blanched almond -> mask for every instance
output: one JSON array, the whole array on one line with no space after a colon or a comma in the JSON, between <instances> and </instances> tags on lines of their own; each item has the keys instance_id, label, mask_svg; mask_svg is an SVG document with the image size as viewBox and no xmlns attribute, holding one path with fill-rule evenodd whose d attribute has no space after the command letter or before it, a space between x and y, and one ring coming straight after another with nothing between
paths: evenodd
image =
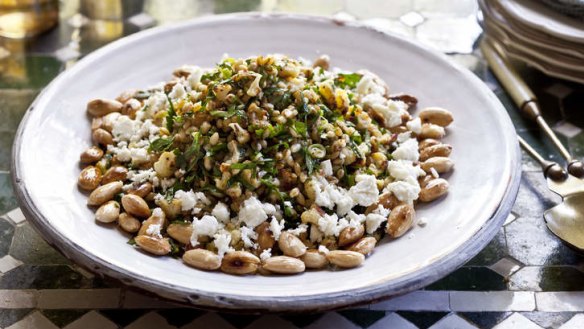
<instances>
[{"instance_id":1,"label":"blanched almond","mask_svg":"<svg viewBox=\"0 0 584 329\"><path fill-rule=\"evenodd\" d=\"M445 135L445 131L443 127L435 124L428 123L426 124L422 124L422 128L420 134L418 134L418 138L421 139L425 139L429 138L434 139L442 139Z\"/></svg>"},{"instance_id":2,"label":"blanched almond","mask_svg":"<svg viewBox=\"0 0 584 329\"><path fill-rule=\"evenodd\" d=\"M122 104L118 101L106 99L94 99L87 104L87 112L91 115L95 117L101 117L109 113L114 112L120 112L122 108Z\"/></svg>"},{"instance_id":3,"label":"blanched almond","mask_svg":"<svg viewBox=\"0 0 584 329\"><path fill-rule=\"evenodd\" d=\"M152 225L160 225L160 227L164 227L166 223L166 217L163 211L162 211L158 208L153 210L151 215L148 219L143 222L139 231L138 235L146 235L149 227Z\"/></svg>"},{"instance_id":4,"label":"blanched almond","mask_svg":"<svg viewBox=\"0 0 584 329\"><path fill-rule=\"evenodd\" d=\"M208 250L204 249L192 249L185 252L182 258L185 263L189 265L198 269L205 270L217 270L221 265L221 261L220 257L216 254Z\"/></svg>"},{"instance_id":5,"label":"blanched almond","mask_svg":"<svg viewBox=\"0 0 584 329\"><path fill-rule=\"evenodd\" d=\"M421 190L419 196L419 200L423 202L429 202L434 200L438 198L448 192L449 184L446 180L441 178L437 178L432 180L425 186Z\"/></svg>"},{"instance_id":6,"label":"blanched almond","mask_svg":"<svg viewBox=\"0 0 584 329\"><path fill-rule=\"evenodd\" d=\"M183 244L187 244L191 242L190 241L193 231L192 224L184 222L186 223L171 223L167 228L167 233L174 239L178 241Z\"/></svg>"},{"instance_id":7,"label":"blanched almond","mask_svg":"<svg viewBox=\"0 0 584 329\"><path fill-rule=\"evenodd\" d=\"M96 146L92 146L83 152L80 156L80 162L83 164L95 163L101 159L104 153L102 149Z\"/></svg>"},{"instance_id":8,"label":"blanched almond","mask_svg":"<svg viewBox=\"0 0 584 329\"><path fill-rule=\"evenodd\" d=\"M118 218L118 223L123 230L129 233L134 233L140 230L141 224L139 220L132 216L126 213L121 213Z\"/></svg>"},{"instance_id":9,"label":"blanched almond","mask_svg":"<svg viewBox=\"0 0 584 329\"><path fill-rule=\"evenodd\" d=\"M438 107L429 107L421 110L419 116L423 124L424 123L429 123L445 127L453 122L453 116L451 112L445 109Z\"/></svg>"},{"instance_id":10,"label":"blanched almond","mask_svg":"<svg viewBox=\"0 0 584 329\"><path fill-rule=\"evenodd\" d=\"M448 172L452 170L454 166L454 162L450 159L446 157L433 157L425 161L420 164L421 168L428 173L430 173L432 167L439 173L444 173Z\"/></svg>"},{"instance_id":11,"label":"blanched almond","mask_svg":"<svg viewBox=\"0 0 584 329\"><path fill-rule=\"evenodd\" d=\"M102 180L102 176L100 170L93 166L88 166L82 170L78 178L78 183L79 187L85 190L91 191L97 188Z\"/></svg>"},{"instance_id":12,"label":"blanched almond","mask_svg":"<svg viewBox=\"0 0 584 329\"><path fill-rule=\"evenodd\" d=\"M128 172L128 169L122 166L114 166L110 168L109 168L103 176L102 181L103 185L113 181L122 181L126 180Z\"/></svg>"},{"instance_id":13,"label":"blanched almond","mask_svg":"<svg viewBox=\"0 0 584 329\"><path fill-rule=\"evenodd\" d=\"M305 264L300 260L296 258L285 256L276 256L268 259L263 263L263 268L275 273L284 274L293 274L300 273L305 271Z\"/></svg>"},{"instance_id":14,"label":"blanched almond","mask_svg":"<svg viewBox=\"0 0 584 329\"><path fill-rule=\"evenodd\" d=\"M353 243L360 239L363 235L365 231L364 226L365 225L360 224L357 226L349 226L343 229L340 233L338 239L338 246L342 247Z\"/></svg>"},{"instance_id":15,"label":"blanched almond","mask_svg":"<svg viewBox=\"0 0 584 329\"><path fill-rule=\"evenodd\" d=\"M373 250L377 242L377 240L373 237L364 237L349 247L348 250L358 252L364 255L366 255L370 254Z\"/></svg>"},{"instance_id":16,"label":"blanched almond","mask_svg":"<svg viewBox=\"0 0 584 329\"><path fill-rule=\"evenodd\" d=\"M319 252L318 250L314 249L308 249L305 254L301 256L301 259L304 263L306 268L316 269L320 269L328 265L328 261L325 255Z\"/></svg>"},{"instance_id":17,"label":"blanched almond","mask_svg":"<svg viewBox=\"0 0 584 329\"><path fill-rule=\"evenodd\" d=\"M279 238L278 244L280 249L286 256L295 257L300 257L305 253L307 248L304 244L299 238L292 234L288 232L282 232Z\"/></svg>"},{"instance_id":18,"label":"blanched almond","mask_svg":"<svg viewBox=\"0 0 584 329\"><path fill-rule=\"evenodd\" d=\"M119 181L115 182L112 182L98 187L89 195L88 199L87 204L91 206L95 206L100 205L114 198L116 194L121 192L122 190L123 183Z\"/></svg>"},{"instance_id":19,"label":"blanched almond","mask_svg":"<svg viewBox=\"0 0 584 329\"><path fill-rule=\"evenodd\" d=\"M126 194L121 198L122 205L125 211L130 214L137 217L144 218L150 216L151 212L146 201L140 197L136 195L130 194Z\"/></svg>"},{"instance_id":20,"label":"blanched almond","mask_svg":"<svg viewBox=\"0 0 584 329\"><path fill-rule=\"evenodd\" d=\"M100 222L105 223L110 223L115 221L118 219L120 212L120 206L118 202L112 200L105 203L99 207L95 214L95 219Z\"/></svg>"},{"instance_id":21,"label":"blanched almond","mask_svg":"<svg viewBox=\"0 0 584 329\"><path fill-rule=\"evenodd\" d=\"M387 224L386 228L386 232L390 237L396 238L401 236L410 229L413 225L415 215L415 211L412 205L405 204L397 207L393 209L389 215Z\"/></svg>"},{"instance_id":22,"label":"blanched almond","mask_svg":"<svg viewBox=\"0 0 584 329\"><path fill-rule=\"evenodd\" d=\"M171 252L171 246L167 238L158 238L146 235L140 235L134 238L137 245L141 248L149 253L156 255L165 255Z\"/></svg>"},{"instance_id":23,"label":"blanched almond","mask_svg":"<svg viewBox=\"0 0 584 329\"><path fill-rule=\"evenodd\" d=\"M362 264L365 258L363 254L358 252L351 251L345 250L334 250L329 252L326 256L330 263L342 268L353 268L358 266Z\"/></svg>"},{"instance_id":24,"label":"blanched almond","mask_svg":"<svg viewBox=\"0 0 584 329\"><path fill-rule=\"evenodd\" d=\"M226 254L224 256L221 263L221 270L226 273L231 274L239 275L252 274L256 272L260 264L260 259L251 253L244 251L234 251Z\"/></svg>"}]
</instances>

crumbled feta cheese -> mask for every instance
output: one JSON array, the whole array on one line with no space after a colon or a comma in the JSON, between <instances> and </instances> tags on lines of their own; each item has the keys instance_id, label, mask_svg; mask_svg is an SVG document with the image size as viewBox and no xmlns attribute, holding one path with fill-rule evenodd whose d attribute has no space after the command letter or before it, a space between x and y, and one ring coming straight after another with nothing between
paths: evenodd
<instances>
[{"instance_id":1,"label":"crumbled feta cheese","mask_svg":"<svg viewBox=\"0 0 584 329\"><path fill-rule=\"evenodd\" d=\"M239 221L245 223L248 227L254 228L266 220L268 217L262 205L256 197L252 196L243 202L243 204L239 212Z\"/></svg>"},{"instance_id":2,"label":"crumbled feta cheese","mask_svg":"<svg viewBox=\"0 0 584 329\"><path fill-rule=\"evenodd\" d=\"M129 141L135 133L138 128L138 122L134 121L127 116L123 115L113 122L112 127L112 134L115 141Z\"/></svg>"},{"instance_id":3,"label":"crumbled feta cheese","mask_svg":"<svg viewBox=\"0 0 584 329\"><path fill-rule=\"evenodd\" d=\"M165 218L165 215L161 208L158 207L154 209L153 208L152 215L150 216L160 218Z\"/></svg>"},{"instance_id":4,"label":"crumbled feta cheese","mask_svg":"<svg viewBox=\"0 0 584 329\"><path fill-rule=\"evenodd\" d=\"M186 94L186 91L184 86L180 83L176 83L171 91L168 95L171 99L176 100L183 98Z\"/></svg>"},{"instance_id":5,"label":"crumbled feta cheese","mask_svg":"<svg viewBox=\"0 0 584 329\"><path fill-rule=\"evenodd\" d=\"M189 69L191 73L190 74L187 78L187 82L188 82L192 89L196 89L200 83L202 75L204 74L204 72L201 68L196 66L193 66L189 68Z\"/></svg>"},{"instance_id":6,"label":"crumbled feta cheese","mask_svg":"<svg viewBox=\"0 0 584 329\"><path fill-rule=\"evenodd\" d=\"M333 171L332 164L330 160L326 160L321 162L321 169L323 170L323 174L326 176L331 176L333 175Z\"/></svg>"},{"instance_id":7,"label":"crumbled feta cheese","mask_svg":"<svg viewBox=\"0 0 584 329\"><path fill-rule=\"evenodd\" d=\"M127 175L127 178L131 181L137 184L141 184L146 182L148 181L152 181L153 178L156 177L156 172L152 169L149 169L145 170L130 170Z\"/></svg>"},{"instance_id":8,"label":"crumbled feta cheese","mask_svg":"<svg viewBox=\"0 0 584 329\"><path fill-rule=\"evenodd\" d=\"M413 204L413 201L417 199L420 191L420 186L416 179L409 177L402 181L398 181L388 184L384 190L384 192L390 192L394 194L398 200L409 204Z\"/></svg>"},{"instance_id":9,"label":"crumbled feta cheese","mask_svg":"<svg viewBox=\"0 0 584 329\"><path fill-rule=\"evenodd\" d=\"M422 129L421 119L420 118L416 118L406 123L406 126L409 130L418 135L421 133Z\"/></svg>"},{"instance_id":10,"label":"crumbled feta cheese","mask_svg":"<svg viewBox=\"0 0 584 329\"><path fill-rule=\"evenodd\" d=\"M337 214L342 216L348 212L354 205L353 199L345 189L329 184L322 176L315 176L313 179L315 187L315 195L316 193L315 203L321 207L325 207L332 210L336 204L337 207Z\"/></svg>"},{"instance_id":11,"label":"crumbled feta cheese","mask_svg":"<svg viewBox=\"0 0 584 329\"><path fill-rule=\"evenodd\" d=\"M264 211L268 216L272 216L276 214L277 211L274 205L267 203L262 203L262 207ZM290 207L292 206L290 205L289 205Z\"/></svg>"},{"instance_id":12,"label":"crumbled feta cheese","mask_svg":"<svg viewBox=\"0 0 584 329\"><path fill-rule=\"evenodd\" d=\"M271 248L269 248L264 250L260 253L259 257L262 262L264 262L272 256L271 252Z\"/></svg>"},{"instance_id":13,"label":"crumbled feta cheese","mask_svg":"<svg viewBox=\"0 0 584 329\"><path fill-rule=\"evenodd\" d=\"M381 95L385 93L385 88L377 83L375 81L373 75L369 74L364 74L360 81L356 84L356 92L362 95L377 94Z\"/></svg>"},{"instance_id":14,"label":"crumbled feta cheese","mask_svg":"<svg viewBox=\"0 0 584 329\"><path fill-rule=\"evenodd\" d=\"M181 204L181 210L183 211L187 211L192 210L195 206L197 202L197 199L194 192L192 190L188 191L179 190L175 192L174 197L175 199L180 200Z\"/></svg>"},{"instance_id":15,"label":"crumbled feta cheese","mask_svg":"<svg viewBox=\"0 0 584 329\"><path fill-rule=\"evenodd\" d=\"M198 238L201 236L214 236L221 227L216 218L209 215L205 215L200 219L194 218L192 224L193 232L191 236L191 244L195 247L198 243Z\"/></svg>"},{"instance_id":16,"label":"crumbled feta cheese","mask_svg":"<svg viewBox=\"0 0 584 329\"><path fill-rule=\"evenodd\" d=\"M425 227L427 224L427 219L424 217L419 217L417 221L417 225L421 227Z\"/></svg>"},{"instance_id":17,"label":"crumbled feta cheese","mask_svg":"<svg viewBox=\"0 0 584 329\"><path fill-rule=\"evenodd\" d=\"M234 251L234 249L230 246L231 238L231 234L225 230L221 230L213 236L215 246L217 249L218 256L221 258L228 252ZM191 242L192 244L192 239Z\"/></svg>"},{"instance_id":18,"label":"crumbled feta cheese","mask_svg":"<svg viewBox=\"0 0 584 329\"><path fill-rule=\"evenodd\" d=\"M374 175L370 175L363 174L357 175L355 180L357 183L349 189L348 193L356 205L357 204L364 206L368 206L372 204L378 200L379 195L379 191L377 187L377 181Z\"/></svg>"},{"instance_id":19,"label":"crumbled feta cheese","mask_svg":"<svg viewBox=\"0 0 584 329\"><path fill-rule=\"evenodd\" d=\"M175 182L175 180L174 178L166 179L167 178L160 180L160 185L163 191L165 191L169 188L173 186Z\"/></svg>"},{"instance_id":20,"label":"crumbled feta cheese","mask_svg":"<svg viewBox=\"0 0 584 329\"><path fill-rule=\"evenodd\" d=\"M318 250L320 253L325 254L325 255L329 253L330 251L327 247L323 245L319 245Z\"/></svg>"},{"instance_id":21,"label":"crumbled feta cheese","mask_svg":"<svg viewBox=\"0 0 584 329\"><path fill-rule=\"evenodd\" d=\"M244 242L244 246L248 248L254 248L258 245L251 240L257 240L258 236L258 235L253 229L246 226L242 226L240 230L241 236L242 241Z\"/></svg>"},{"instance_id":22,"label":"crumbled feta cheese","mask_svg":"<svg viewBox=\"0 0 584 329\"><path fill-rule=\"evenodd\" d=\"M377 208L372 211L372 213L378 214L387 218L389 215L391 211L390 209L386 208L382 205L379 205Z\"/></svg>"},{"instance_id":23,"label":"crumbled feta cheese","mask_svg":"<svg viewBox=\"0 0 584 329\"><path fill-rule=\"evenodd\" d=\"M406 141L411 138L411 132L407 131L408 132L404 132L397 135L397 141L398 143L402 143Z\"/></svg>"},{"instance_id":24,"label":"crumbled feta cheese","mask_svg":"<svg viewBox=\"0 0 584 329\"><path fill-rule=\"evenodd\" d=\"M150 226L149 224L147 231L146 229L146 234L154 237L161 238L162 238L161 231L161 225L159 224L151 224Z\"/></svg>"},{"instance_id":25,"label":"crumbled feta cheese","mask_svg":"<svg viewBox=\"0 0 584 329\"><path fill-rule=\"evenodd\" d=\"M404 142L399 144L398 148L392 153L392 157L397 160L408 160L413 162L418 161L419 157L418 144L417 140L412 138L407 140Z\"/></svg>"},{"instance_id":26,"label":"crumbled feta cheese","mask_svg":"<svg viewBox=\"0 0 584 329\"><path fill-rule=\"evenodd\" d=\"M349 211L345 218L349 220L351 223L355 222L360 223L364 223L366 219L366 216L363 214L358 214L353 211Z\"/></svg>"},{"instance_id":27,"label":"crumbled feta cheese","mask_svg":"<svg viewBox=\"0 0 584 329\"><path fill-rule=\"evenodd\" d=\"M308 228L308 225L306 224L299 224L297 228L293 229L289 229L287 232L296 236L298 236L303 233L306 233Z\"/></svg>"},{"instance_id":28,"label":"crumbled feta cheese","mask_svg":"<svg viewBox=\"0 0 584 329\"><path fill-rule=\"evenodd\" d=\"M326 236L338 236L342 228L339 225L339 219L336 214L330 215L326 214L318 219L318 227L322 233Z\"/></svg>"},{"instance_id":29,"label":"crumbled feta cheese","mask_svg":"<svg viewBox=\"0 0 584 329\"><path fill-rule=\"evenodd\" d=\"M230 212L227 206L222 202L218 202L213 209L211 213L211 214L221 222L225 224L229 222L230 220Z\"/></svg>"},{"instance_id":30,"label":"crumbled feta cheese","mask_svg":"<svg viewBox=\"0 0 584 329\"><path fill-rule=\"evenodd\" d=\"M279 223L278 221L273 215L270 224L270 230L272 233L275 240L278 241L282 231L283 230L285 221L283 220L282 219Z\"/></svg>"},{"instance_id":31,"label":"crumbled feta cheese","mask_svg":"<svg viewBox=\"0 0 584 329\"><path fill-rule=\"evenodd\" d=\"M387 170L391 176L398 180L404 180L410 177L417 178L426 174L419 166L414 166L412 161L406 160L391 160L387 162Z\"/></svg>"},{"instance_id":32,"label":"crumbled feta cheese","mask_svg":"<svg viewBox=\"0 0 584 329\"><path fill-rule=\"evenodd\" d=\"M371 234L375 232L383 222L387 220L387 217L374 213L369 213L366 217L365 226L366 224L366 233Z\"/></svg>"},{"instance_id":33,"label":"crumbled feta cheese","mask_svg":"<svg viewBox=\"0 0 584 329\"><path fill-rule=\"evenodd\" d=\"M157 112L161 111L165 111L167 106L167 98L165 94L161 92L154 92L145 102L145 106L144 111L140 111L139 113L143 113L144 118L152 118Z\"/></svg>"},{"instance_id":34,"label":"crumbled feta cheese","mask_svg":"<svg viewBox=\"0 0 584 329\"><path fill-rule=\"evenodd\" d=\"M316 225L311 225L310 232L309 237L310 235L310 241L313 242L313 243L322 241L323 237L323 235Z\"/></svg>"},{"instance_id":35,"label":"crumbled feta cheese","mask_svg":"<svg viewBox=\"0 0 584 329\"><path fill-rule=\"evenodd\" d=\"M363 103L370 108L374 112L383 118L383 125L387 128L391 128L400 125L402 121L402 115L408 111L406 111L407 105L400 101L396 101L388 100L382 96L377 94L370 94L362 98Z\"/></svg>"},{"instance_id":36,"label":"crumbled feta cheese","mask_svg":"<svg viewBox=\"0 0 584 329\"><path fill-rule=\"evenodd\" d=\"M130 154L132 162L134 165L143 163L149 161L149 156L146 148L132 148L128 150L130 150Z\"/></svg>"}]
</instances>

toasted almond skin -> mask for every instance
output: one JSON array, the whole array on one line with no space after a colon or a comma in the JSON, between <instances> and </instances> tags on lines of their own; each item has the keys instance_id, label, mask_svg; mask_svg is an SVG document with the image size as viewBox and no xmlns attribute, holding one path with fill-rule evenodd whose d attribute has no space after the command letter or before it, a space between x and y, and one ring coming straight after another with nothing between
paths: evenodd
<instances>
[{"instance_id":1,"label":"toasted almond skin","mask_svg":"<svg viewBox=\"0 0 584 329\"><path fill-rule=\"evenodd\" d=\"M415 215L415 211L413 206L406 204L395 207L389 215L387 224L386 228L386 232L390 237L396 238L401 236L410 229L413 225Z\"/></svg>"},{"instance_id":2,"label":"toasted almond skin","mask_svg":"<svg viewBox=\"0 0 584 329\"><path fill-rule=\"evenodd\" d=\"M418 136L419 139L425 139L429 138L438 140L443 138L445 135L445 131L443 127L441 126L429 123L425 123L427 124L422 124L422 129L420 133Z\"/></svg>"},{"instance_id":3,"label":"toasted almond skin","mask_svg":"<svg viewBox=\"0 0 584 329\"><path fill-rule=\"evenodd\" d=\"M127 191L128 194L133 194L141 197L142 198L146 198L147 195L152 192L152 185L150 182L146 182L135 188L132 188Z\"/></svg>"},{"instance_id":4,"label":"toasted almond skin","mask_svg":"<svg viewBox=\"0 0 584 329\"><path fill-rule=\"evenodd\" d=\"M95 117L101 117L109 113L114 112L120 112L122 108L122 104L118 101L106 99L95 99L90 101L87 105L87 112L91 115Z\"/></svg>"},{"instance_id":5,"label":"toasted almond skin","mask_svg":"<svg viewBox=\"0 0 584 329\"><path fill-rule=\"evenodd\" d=\"M85 190L91 191L95 189L99 186L102 181L102 175L100 170L93 166L88 166L82 170L78 178L78 183L79 187Z\"/></svg>"},{"instance_id":6,"label":"toasted almond skin","mask_svg":"<svg viewBox=\"0 0 584 329\"><path fill-rule=\"evenodd\" d=\"M268 271L280 274L293 274L300 273L305 271L305 266L304 262L296 258L285 256L276 256L268 259L263 263L263 268L268 270Z\"/></svg>"},{"instance_id":7,"label":"toasted almond skin","mask_svg":"<svg viewBox=\"0 0 584 329\"><path fill-rule=\"evenodd\" d=\"M183 224L175 223L171 223L167 228L167 233L174 239L178 241L183 244L187 244L190 243L190 239L193 232L192 226L188 223Z\"/></svg>"},{"instance_id":8,"label":"toasted almond skin","mask_svg":"<svg viewBox=\"0 0 584 329\"><path fill-rule=\"evenodd\" d=\"M103 176L102 181L103 185L113 181L122 181L126 180L127 177L128 169L122 166L114 166L109 168Z\"/></svg>"},{"instance_id":9,"label":"toasted almond skin","mask_svg":"<svg viewBox=\"0 0 584 329\"><path fill-rule=\"evenodd\" d=\"M342 268L353 268L358 266L362 264L365 258L365 257L362 253L346 250L334 250L329 252L326 256L330 263Z\"/></svg>"},{"instance_id":10,"label":"toasted almond skin","mask_svg":"<svg viewBox=\"0 0 584 329\"><path fill-rule=\"evenodd\" d=\"M150 225L159 225L162 227L164 227L166 223L166 217L163 211L162 213L161 211L161 215L159 216L156 211L153 211L151 216L143 222L138 233L138 235L144 235L148 234L146 233Z\"/></svg>"},{"instance_id":11,"label":"toasted almond skin","mask_svg":"<svg viewBox=\"0 0 584 329\"><path fill-rule=\"evenodd\" d=\"M449 126L453 121L453 116L451 112L445 109L437 107L429 107L421 110L419 116L423 123L429 123L445 127Z\"/></svg>"},{"instance_id":12,"label":"toasted almond skin","mask_svg":"<svg viewBox=\"0 0 584 329\"><path fill-rule=\"evenodd\" d=\"M421 190L419 196L419 200L423 202L429 202L434 200L440 197L448 192L449 184L446 180L441 178L437 178L432 180L425 186Z\"/></svg>"},{"instance_id":13,"label":"toasted almond skin","mask_svg":"<svg viewBox=\"0 0 584 329\"><path fill-rule=\"evenodd\" d=\"M419 142L419 150L421 151L429 147L440 144L442 143L438 140L427 138L428 139L424 139Z\"/></svg>"},{"instance_id":14,"label":"toasted almond skin","mask_svg":"<svg viewBox=\"0 0 584 329\"><path fill-rule=\"evenodd\" d=\"M123 230L129 233L134 233L140 230L141 224L139 220L132 216L126 213L121 213L118 218L118 223Z\"/></svg>"},{"instance_id":15,"label":"toasted almond skin","mask_svg":"<svg viewBox=\"0 0 584 329\"><path fill-rule=\"evenodd\" d=\"M305 254L301 256L301 258L304 263L306 268L316 269L320 269L328 265L328 261L325 255L319 252L318 250L314 249L308 249Z\"/></svg>"},{"instance_id":16,"label":"toasted almond skin","mask_svg":"<svg viewBox=\"0 0 584 329\"><path fill-rule=\"evenodd\" d=\"M420 161L425 161L433 157L447 157L451 154L452 148L453 147L447 144L438 144L426 148L420 151Z\"/></svg>"},{"instance_id":17,"label":"toasted almond skin","mask_svg":"<svg viewBox=\"0 0 584 329\"><path fill-rule=\"evenodd\" d=\"M348 250L361 253L361 254L366 255L370 254L373 250L374 249L377 242L376 238L369 236L371 237L364 237L350 246Z\"/></svg>"},{"instance_id":18,"label":"toasted almond skin","mask_svg":"<svg viewBox=\"0 0 584 329\"><path fill-rule=\"evenodd\" d=\"M454 162L450 159L446 157L433 157L425 161L420 164L421 168L428 173L430 173L432 167L439 173L446 173L452 170L454 166Z\"/></svg>"},{"instance_id":19,"label":"toasted almond skin","mask_svg":"<svg viewBox=\"0 0 584 329\"><path fill-rule=\"evenodd\" d=\"M273 248L274 244L275 244L275 240L269 228L270 224L268 222L264 222L259 225L255 228L255 232L258 233L257 243L258 243L260 252L267 249Z\"/></svg>"},{"instance_id":20,"label":"toasted almond skin","mask_svg":"<svg viewBox=\"0 0 584 329\"><path fill-rule=\"evenodd\" d=\"M104 153L102 149L96 146L92 146L84 151L80 156L80 162L83 164L87 164L94 163L98 161L102 158Z\"/></svg>"},{"instance_id":21,"label":"toasted almond skin","mask_svg":"<svg viewBox=\"0 0 584 329\"><path fill-rule=\"evenodd\" d=\"M100 205L112 199L118 193L122 191L123 184L120 180L116 182L112 182L98 187L89 195L88 199L87 204L91 206L95 206Z\"/></svg>"},{"instance_id":22,"label":"toasted almond skin","mask_svg":"<svg viewBox=\"0 0 584 329\"><path fill-rule=\"evenodd\" d=\"M105 223L110 223L115 221L118 219L120 211L120 206L118 202L112 200L105 203L99 207L95 214L95 219L100 222Z\"/></svg>"},{"instance_id":23,"label":"toasted almond skin","mask_svg":"<svg viewBox=\"0 0 584 329\"><path fill-rule=\"evenodd\" d=\"M256 272L260 264L260 259L251 253L244 251L234 251L226 254L223 258L221 264L221 270L226 273L230 274L241 275L252 274Z\"/></svg>"},{"instance_id":24,"label":"toasted almond skin","mask_svg":"<svg viewBox=\"0 0 584 329\"><path fill-rule=\"evenodd\" d=\"M185 263L189 265L198 269L205 270L218 270L221 266L221 261L220 257L216 254L208 250L204 249L192 249L185 252L182 258Z\"/></svg>"},{"instance_id":25,"label":"toasted almond skin","mask_svg":"<svg viewBox=\"0 0 584 329\"><path fill-rule=\"evenodd\" d=\"M278 244L280 249L286 256L295 257L300 257L306 252L307 248L301 240L297 237L290 233L286 232L282 232L279 239Z\"/></svg>"},{"instance_id":26,"label":"toasted almond skin","mask_svg":"<svg viewBox=\"0 0 584 329\"><path fill-rule=\"evenodd\" d=\"M356 227L352 226L347 227L342 230L339 235L338 240L338 246L343 247L353 243L360 239L363 235L365 231L364 225L360 224L360 225Z\"/></svg>"},{"instance_id":27,"label":"toasted almond skin","mask_svg":"<svg viewBox=\"0 0 584 329\"><path fill-rule=\"evenodd\" d=\"M122 205L125 211L130 214L136 217L143 218L150 216L151 212L146 201L140 197L136 195L130 194L126 194L121 198Z\"/></svg>"},{"instance_id":28,"label":"toasted almond skin","mask_svg":"<svg viewBox=\"0 0 584 329\"><path fill-rule=\"evenodd\" d=\"M113 144L113 137L109 132L104 129L100 128L97 129L92 132L92 138L95 143L101 145L106 146L112 144Z\"/></svg>"},{"instance_id":29,"label":"toasted almond skin","mask_svg":"<svg viewBox=\"0 0 584 329\"><path fill-rule=\"evenodd\" d=\"M156 255L165 255L171 252L171 246L167 238L158 238L146 235L140 235L135 237L135 241L138 246L149 253Z\"/></svg>"}]
</instances>

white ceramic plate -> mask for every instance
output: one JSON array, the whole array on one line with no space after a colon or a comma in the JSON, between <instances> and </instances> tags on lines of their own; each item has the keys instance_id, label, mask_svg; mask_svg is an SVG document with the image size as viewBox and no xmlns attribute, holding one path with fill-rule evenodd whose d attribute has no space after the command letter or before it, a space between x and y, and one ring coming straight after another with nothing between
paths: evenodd
<instances>
[{"instance_id":1,"label":"white ceramic plate","mask_svg":"<svg viewBox=\"0 0 584 329\"><path fill-rule=\"evenodd\" d=\"M74 261L96 272L174 300L203 307L252 311L316 311L369 302L420 288L446 275L478 253L496 233L509 213L518 189L520 173L519 153L513 126L502 105L488 88L467 70L453 66L446 58L403 39L360 26L316 17L250 14L207 17L180 25L149 30L115 42L91 54L53 81L34 102L21 123L15 144L13 158L14 185L23 211L46 240ZM451 189L447 198L419 208L418 216L427 218L428 226L414 228L409 237L382 243L360 268L342 271L316 271L294 276L252 276L240 277L192 269L169 257L156 258L142 253L126 244L127 238L111 226L100 226L94 222L92 210L85 206L87 196L78 190L76 182L79 171L78 156L90 143L90 123L85 113L86 101L98 97L115 97L120 91L134 87L144 87L169 78L173 69L187 63L209 66L217 62L225 52L235 57L275 52L312 59L319 54L329 54L335 66L351 70L368 69L380 75L395 92L402 91L419 97L419 107L433 105L449 108L456 118L445 141L453 145L456 170L449 178Z\"/></svg>"},{"instance_id":2,"label":"white ceramic plate","mask_svg":"<svg viewBox=\"0 0 584 329\"><path fill-rule=\"evenodd\" d=\"M540 32L546 33L555 37L561 39L584 44L584 23L577 20L561 14L536 1L520 0L497 0L501 7L516 20L525 24Z\"/></svg>"}]
</instances>

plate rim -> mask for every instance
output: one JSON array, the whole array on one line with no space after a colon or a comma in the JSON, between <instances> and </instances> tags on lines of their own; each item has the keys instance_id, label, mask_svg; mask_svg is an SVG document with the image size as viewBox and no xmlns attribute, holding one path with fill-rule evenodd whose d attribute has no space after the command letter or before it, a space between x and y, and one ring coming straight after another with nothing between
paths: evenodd
<instances>
[{"instance_id":1,"label":"plate rim","mask_svg":"<svg viewBox=\"0 0 584 329\"><path fill-rule=\"evenodd\" d=\"M75 263L87 268L91 271L117 280L128 286L135 287L181 303L204 308L258 313L263 311L276 312L322 311L374 302L421 288L443 277L456 269L483 249L499 230L511 210L519 189L521 173L521 155L515 134L509 133L514 127L502 104L481 80L465 68L448 60L445 55L400 36L382 31L358 22L351 22L325 16L275 13L237 13L202 17L175 24L158 27L136 33L113 42L85 56L80 62L87 62L106 53L133 42L167 30L175 30L217 21L237 19L287 19L299 21L308 20L377 32L389 39L397 39L423 51L440 60L462 74L467 81L485 92L485 97L489 99L492 112L501 119L508 144L505 151L509 154L509 177L500 202L490 217L470 238L448 254L434 262L434 270L423 273L416 271L387 282L380 282L366 287L343 291L298 297L277 296L255 297L220 294L202 291L186 291L180 287L126 271L91 254L84 253L82 248L53 228L34 203L23 181L20 166L21 140L28 121L32 112L39 101L56 83L74 72L79 63L72 68L64 71L46 86L29 107L20 123L14 140L11 163L12 182L19 205L31 224L49 244Z\"/></svg>"}]
</instances>

